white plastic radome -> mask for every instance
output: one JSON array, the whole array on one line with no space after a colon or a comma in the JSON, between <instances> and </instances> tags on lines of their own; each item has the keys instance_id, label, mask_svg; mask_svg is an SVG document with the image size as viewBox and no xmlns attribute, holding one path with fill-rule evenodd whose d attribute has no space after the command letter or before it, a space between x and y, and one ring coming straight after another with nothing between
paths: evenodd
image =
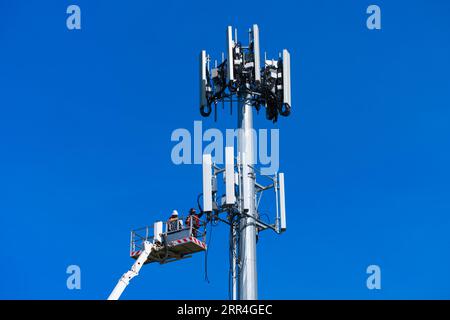
<instances>
[{"instance_id":1,"label":"white plastic radome","mask_svg":"<svg viewBox=\"0 0 450 320\"><path fill-rule=\"evenodd\" d=\"M259 29L257 24L254 24L252 28L253 40L254 61L254 73L255 81L259 82L261 81L260 62L260 50L259 33Z\"/></svg>"},{"instance_id":2,"label":"white plastic radome","mask_svg":"<svg viewBox=\"0 0 450 320\"><path fill-rule=\"evenodd\" d=\"M200 56L200 107L205 107L207 104L207 99L206 95L207 89L207 60L206 51L202 49Z\"/></svg>"},{"instance_id":3,"label":"white plastic radome","mask_svg":"<svg viewBox=\"0 0 450 320\"><path fill-rule=\"evenodd\" d=\"M283 103L287 104L291 107L291 93L290 72L290 53L285 48L283 51Z\"/></svg>"},{"instance_id":4,"label":"white plastic radome","mask_svg":"<svg viewBox=\"0 0 450 320\"><path fill-rule=\"evenodd\" d=\"M203 174L203 211L206 212L212 212L212 161L211 154L203 154L203 160L202 164Z\"/></svg>"},{"instance_id":5,"label":"white plastic radome","mask_svg":"<svg viewBox=\"0 0 450 320\"><path fill-rule=\"evenodd\" d=\"M228 26L227 31L227 80L230 81L234 81L234 57L233 53L234 47L233 35L233 31L231 26Z\"/></svg>"},{"instance_id":6,"label":"white plastic radome","mask_svg":"<svg viewBox=\"0 0 450 320\"><path fill-rule=\"evenodd\" d=\"M226 199L225 203L228 205L232 205L235 204L236 200L235 195L235 183L234 178L235 180L234 161L234 150L233 146L228 146L226 147L225 148L225 173L226 195Z\"/></svg>"},{"instance_id":7,"label":"white plastic radome","mask_svg":"<svg viewBox=\"0 0 450 320\"><path fill-rule=\"evenodd\" d=\"M280 229L283 233L286 229L286 219L285 200L285 190L284 177L284 173L279 173L279 181L280 201Z\"/></svg>"}]
</instances>

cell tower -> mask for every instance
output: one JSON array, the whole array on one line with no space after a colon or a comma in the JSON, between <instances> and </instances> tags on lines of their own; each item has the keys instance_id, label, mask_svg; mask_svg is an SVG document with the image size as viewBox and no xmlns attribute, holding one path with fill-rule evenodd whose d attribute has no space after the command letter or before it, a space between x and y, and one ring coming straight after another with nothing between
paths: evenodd
<instances>
[{"instance_id":1,"label":"cell tower","mask_svg":"<svg viewBox=\"0 0 450 320\"><path fill-rule=\"evenodd\" d=\"M264 57L264 65L261 69L258 26L254 25L249 31L249 45L244 47L237 39L237 29L234 36L232 27L227 28L227 58L223 57L221 64L215 63L214 68L210 68L210 57L203 50L200 55L200 113L205 117L211 115L213 105L217 114L217 103L238 104L238 149L236 158L233 146L226 146L225 151L225 167L221 168L214 163L211 154L203 154L203 205L198 216L192 208L186 220L178 217L178 212L174 211L170 219L165 223L157 220L153 225L131 231L130 256L136 260L131 269L122 276L108 298L110 300L118 300L132 278L137 276L143 265L156 262L164 264L189 258L193 254L207 250L207 245L205 241L206 230L202 230L200 218L206 214L206 223L221 222L228 224L230 228L232 299L251 300L257 299L257 279L256 254L257 234L261 231L270 229L279 234L286 230L284 174L279 172L272 175L263 175L256 165L253 135L253 108L259 111L263 106L266 110L266 117L273 122L277 121L279 115L289 116L291 108L290 77L290 56L288 51L284 49L277 59L268 60ZM270 189L274 190L276 214L274 225L260 220L259 208L262 193ZM222 173L225 183L225 193L219 197L218 178ZM267 179L268 185L261 184L257 179Z\"/></svg>"},{"instance_id":2,"label":"cell tower","mask_svg":"<svg viewBox=\"0 0 450 320\"><path fill-rule=\"evenodd\" d=\"M215 61L214 68L210 68L211 59L204 50L200 55L200 113L205 117L210 115L214 106L216 116L218 103L229 103L231 108L234 101L238 106L238 139L237 162L235 166L233 147L227 146L225 152L225 168L222 169L213 164L210 154L203 154L203 211L217 219L220 213L227 212L227 219L231 229L233 299L250 300L257 299L257 258L256 254L257 232L270 228L279 234L286 230L286 221L284 187L284 173L264 177L271 179L271 183L265 187L257 182L259 171L254 161L255 157L253 130L253 108L259 111L261 107L265 108L267 119L276 122L279 115L289 116L291 108L290 69L290 54L286 49L275 59L269 60L264 57L264 65L261 69L259 29L256 23L249 31L249 45L245 46L237 40L237 30L233 31L231 25L227 29L227 57L218 65ZM275 224L270 225L260 220L258 209L259 202L262 192L273 188L275 192L276 212ZM225 173L226 194L220 205L218 204L217 185L217 174Z\"/></svg>"}]
</instances>

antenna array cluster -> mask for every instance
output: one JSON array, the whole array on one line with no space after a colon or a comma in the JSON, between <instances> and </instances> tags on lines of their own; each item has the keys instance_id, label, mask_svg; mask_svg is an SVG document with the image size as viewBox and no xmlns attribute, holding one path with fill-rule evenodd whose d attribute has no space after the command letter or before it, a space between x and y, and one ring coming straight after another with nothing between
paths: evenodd
<instances>
[{"instance_id":1,"label":"antenna array cluster","mask_svg":"<svg viewBox=\"0 0 450 320\"><path fill-rule=\"evenodd\" d=\"M229 214L227 219L239 214L246 216L251 207L250 202L252 198L256 205L256 215L253 219L259 231L270 229L278 233L284 232L286 228L285 190L284 183L284 173L279 173L272 175L261 175L257 169L253 166L245 163L235 162L234 151L234 147L228 145L225 149L225 166L222 168L213 163L211 154L204 154L202 163L203 181L203 205L202 209L211 219L219 219L219 214L226 212ZM264 221L260 218L259 207L263 192L273 189L275 197L275 223L271 224ZM255 183L255 195L251 197L243 197L242 194L249 189L248 183ZM225 185L224 193L220 193L218 186L219 177L221 174ZM250 169L254 171L252 175L254 176L254 180L245 179L248 175ZM257 178L268 180L268 184L264 185L256 181ZM238 201L240 197L242 201ZM212 212L213 216L209 216Z\"/></svg>"},{"instance_id":2,"label":"antenna array cluster","mask_svg":"<svg viewBox=\"0 0 450 320\"><path fill-rule=\"evenodd\" d=\"M251 104L259 111L261 106L265 107L267 119L276 122L279 115L288 116L291 111L290 61L290 54L285 48L277 59L268 60L264 56L264 65L261 69L259 29L255 23L249 31L249 45L245 46L237 40L237 31L234 36L231 25L227 29L227 57L222 56L222 61L219 65L216 60L212 69L210 56L203 50L200 55L200 112L205 118L212 113L212 105L216 106L220 102L233 101L233 97L245 94L251 94Z\"/></svg>"}]
</instances>

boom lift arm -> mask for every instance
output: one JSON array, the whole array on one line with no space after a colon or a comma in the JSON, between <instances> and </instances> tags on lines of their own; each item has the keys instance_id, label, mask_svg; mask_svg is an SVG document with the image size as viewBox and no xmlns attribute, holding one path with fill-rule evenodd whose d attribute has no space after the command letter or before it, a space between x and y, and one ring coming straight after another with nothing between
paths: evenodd
<instances>
[{"instance_id":1,"label":"boom lift arm","mask_svg":"<svg viewBox=\"0 0 450 320\"><path fill-rule=\"evenodd\" d=\"M131 279L137 276L144 263L147 259L151 253L155 245L148 241L144 241L144 249L139 256L129 271L124 274L119 280L116 286L111 293L108 298L108 300L118 300L129 283Z\"/></svg>"}]
</instances>

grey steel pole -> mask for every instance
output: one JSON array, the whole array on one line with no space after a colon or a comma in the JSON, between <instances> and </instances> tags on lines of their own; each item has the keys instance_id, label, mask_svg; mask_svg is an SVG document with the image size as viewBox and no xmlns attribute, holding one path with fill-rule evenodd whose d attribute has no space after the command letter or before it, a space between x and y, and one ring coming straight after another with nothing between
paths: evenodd
<instances>
[{"instance_id":1,"label":"grey steel pole","mask_svg":"<svg viewBox=\"0 0 450 320\"><path fill-rule=\"evenodd\" d=\"M255 201L255 185L253 168L248 167L248 175L244 174L245 170L241 170L240 181L245 187L239 189L243 192L240 196L241 202L240 209L244 211L243 201L248 201L249 206L248 211L244 212L250 217L241 214L239 230L240 234L239 239L239 263L240 267L239 274L239 300L257 300L257 279L256 256L256 231L255 220L256 216ZM238 142L238 158L241 164L249 164L254 165L254 146L252 106L251 103L251 94L247 93L240 93L239 98L238 127L239 127Z\"/></svg>"}]
</instances>

